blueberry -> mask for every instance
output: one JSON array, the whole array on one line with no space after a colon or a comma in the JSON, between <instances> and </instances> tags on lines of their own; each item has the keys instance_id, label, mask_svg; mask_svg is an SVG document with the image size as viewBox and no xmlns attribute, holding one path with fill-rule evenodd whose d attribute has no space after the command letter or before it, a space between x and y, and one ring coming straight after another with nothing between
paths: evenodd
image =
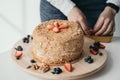
<instances>
[{"instance_id":1,"label":"blueberry","mask_svg":"<svg viewBox=\"0 0 120 80\"><path fill-rule=\"evenodd\" d=\"M85 58L84 61L87 62L88 62L88 58Z\"/></svg>"},{"instance_id":2,"label":"blueberry","mask_svg":"<svg viewBox=\"0 0 120 80\"><path fill-rule=\"evenodd\" d=\"M54 68L54 70L55 72L57 68Z\"/></svg>"},{"instance_id":3,"label":"blueberry","mask_svg":"<svg viewBox=\"0 0 120 80\"><path fill-rule=\"evenodd\" d=\"M100 52L99 55L102 56L104 54Z\"/></svg>"},{"instance_id":4,"label":"blueberry","mask_svg":"<svg viewBox=\"0 0 120 80\"><path fill-rule=\"evenodd\" d=\"M55 74L60 74L61 72L57 70L56 69Z\"/></svg>"},{"instance_id":5,"label":"blueberry","mask_svg":"<svg viewBox=\"0 0 120 80\"><path fill-rule=\"evenodd\" d=\"M87 62L88 62L89 59L91 59L91 56L89 56L85 58L84 61Z\"/></svg>"},{"instance_id":6,"label":"blueberry","mask_svg":"<svg viewBox=\"0 0 120 80\"><path fill-rule=\"evenodd\" d=\"M94 46L98 46L99 47L100 46L100 42L96 42L95 41Z\"/></svg>"},{"instance_id":7,"label":"blueberry","mask_svg":"<svg viewBox=\"0 0 120 80\"><path fill-rule=\"evenodd\" d=\"M54 72L51 73L55 74L60 74L62 71L62 69L58 67L56 68L54 68Z\"/></svg>"},{"instance_id":8,"label":"blueberry","mask_svg":"<svg viewBox=\"0 0 120 80\"><path fill-rule=\"evenodd\" d=\"M94 45L93 50L98 51L99 49L99 47L98 46L95 46Z\"/></svg>"},{"instance_id":9,"label":"blueberry","mask_svg":"<svg viewBox=\"0 0 120 80\"><path fill-rule=\"evenodd\" d=\"M91 56L86 57L89 59L91 59Z\"/></svg>"},{"instance_id":10,"label":"blueberry","mask_svg":"<svg viewBox=\"0 0 120 80\"><path fill-rule=\"evenodd\" d=\"M94 60L93 59L89 59L88 62L90 64L94 62Z\"/></svg>"},{"instance_id":11,"label":"blueberry","mask_svg":"<svg viewBox=\"0 0 120 80\"><path fill-rule=\"evenodd\" d=\"M55 69L61 73L63 71L58 67Z\"/></svg>"},{"instance_id":12,"label":"blueberry","mask_svg":"<svg viewBox=\"0 0 120 80\"><path fill-rule=\"evenodd\" d=\"M33 59L31 59L30 61L31 63L35 63L37 62Z\"/></svg>"},{"instance_id":13,"label":"blueberry","mask_svg":"<svg viewBox=\"0 0 120 80\"><path fill-rule=\"evenodd\" d=\"M25 43L29 43L29 38L25 38L27 37L23 38L23 42Z\"/></svg>"},{"instance_id":14,"label":"blueberry","mask_svg":"<svg viewBox=\"0 0 120 80\"><path fill-rule=\"evenodd\" d=\"M19 51L23 51L23 48L21 46L17 46L17 50Z\"/></svg>"},{"instance_id":15,"label":"blueberry","mask_svg":"<svg viewBox=\"0 0 120 80\"><path fill-rule=\"evenodd\" d=\"M58 66L56 69L57 70L61 70Z\"/></svg>"}]
</instances>

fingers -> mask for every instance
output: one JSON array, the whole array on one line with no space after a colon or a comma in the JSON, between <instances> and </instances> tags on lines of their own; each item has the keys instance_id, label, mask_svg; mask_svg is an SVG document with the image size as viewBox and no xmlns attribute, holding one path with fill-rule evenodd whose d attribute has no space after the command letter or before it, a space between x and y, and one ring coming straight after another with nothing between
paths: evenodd
<instances>
[{"instance_id":1,"label":"fingers","mask_svg":"<svg viewBox=\"0 0 120 80\"><path fill-rule=\"evenodd\" d=\"M85 19L79 19L79 21L78 21L82 29L86 35L90 35L90 32L88 28L87 23Z\"/></svg>"},{"instance_id":2,"label":"fingers","mask_svg":"<svg viewBox=\"0 0 120 80\"><path fill-rule=\"evenodd\" d=\"M114 24L112 20L109 25L108 26L108 27L104 33L102 35L114 34L113 33Z\"/></svg>"},{"instance_id":3,"label":"fingers","mask_svg":"<svg viewBox=\"0 0 120 80\"><path fill-rule=\"evenodd\" d=\"M86 18L83 12L76 6L75 7L74 6L70 12L67 17L68 19L68 20L76 22L79 24L83 31L86 35L89 35L89 32L87 24Z\"/></svg>"},{"instance_id":4,"label":"fingers","mask_svg":"<svg viewBox=\"0 0 120 80\"><path fill-rule=\"evenodd\" d=\"M108 28L109 23L110 25L110 19L106 19L102 21L104 21L102 24L104 24L100 27L101 24L100 23L98 27L99 27L98 31L94 34L96 35L101 35L105 32L107 33L104 34L109 33L107 32L106 31ZM109 28L111 27L112 24L111 24Z\"/></svg>"},{"instance_id":5,"label":"fingers","mask_svg":"<svg viewBox=\"0 0 120 80\"><path fill-rule=\"evenodd\" d=\"M104 18L99 17L94 27L94 32L100 31L99 30L102 26L104 23Z\"/></svg>"},{"instance_id":6,"label":"fingers","mask_svg":"<svg viewBox=\"0 0 120 80\"><path fill-rule=\"evenodd\" d=\"M115 31L115 24L114 22L111 32L110 31L109 35L113 35L113 34Z\"/></svg>"}]
</instances>

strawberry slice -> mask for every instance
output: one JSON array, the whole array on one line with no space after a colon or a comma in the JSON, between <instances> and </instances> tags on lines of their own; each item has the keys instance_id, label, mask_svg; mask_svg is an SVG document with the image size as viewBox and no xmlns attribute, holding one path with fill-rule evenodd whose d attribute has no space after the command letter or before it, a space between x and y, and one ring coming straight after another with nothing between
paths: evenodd
<instances>
[{"instance_id":1,"label":"strawberry slice","mask_svg":"<svg viewBox=\"0 0 120 80\"><path fill-rule=\"evenodd\" d=\"M53 32L57 33L61 31L60 30L58 27L54 27L53 30Z\"/></svg>"},{"instance_id":2,"label":"strawberry slice","mask_svg":"<svg viewBox=\"0 0 120 80\"><path fill-rule=\"evenodd\" d=\"M62 29L68 28L68 25L64 23L65 24L60 25L59 28Z\"/></svg>"},{"instance_id":3,"label":"strawberry slice","mask_svg":"<svg viewBox=\"0 0 120 80\"><path fill-rule=\"evenodd\" d=\"M53 25L57 27L59 27L59 26L58 22L54 22Z\"/></svg>"},{"instance_id":4,"label":"strawberry slice","mask_svg":"<svg viewBox=\"0 0 120 80\"><path fill-rule=\"evenodd\" d=\"M16 57L21 57L23 55L21 51L16 51L15 56Z\"/></svg>"},{"instance_id":5,"label":"strawberry slice","mask_svg":"<svg viewBox=\"0 0 120 80\"><path fill-rule=\"evenodd\" d=\"M105 49L105 46L102 44L100 44L100 49Z\"/></svg>"},{"instance_id":6,"label":"strawberry slice","mask_svg":"<svg viewBox=\"0 0 120 80\"><path fill-rule=\"evenodd\" d=\"M54 25L47 25L48 30L52 30L54 27Z\"/></svg>"},{"instance_id":7,"label":"strawberry slice","mask_svg":"<svg viewBox=\"0 0 120 80\"><path fill-rule=\"evenodd\" d=\"M65 63L64 66L65 69L70 72L72 71L72 64L70 63Z\"/></svg>"},{"instance_id":8,"label":"strawberry slice","mask_svg":"<svg viewBox=\"0 0 120 80\"><path fill-rule=\"evenodd\" d=\"M90 51L93 55L97 55L99 53L91 48Z\"/></svg>"}]
</instances>

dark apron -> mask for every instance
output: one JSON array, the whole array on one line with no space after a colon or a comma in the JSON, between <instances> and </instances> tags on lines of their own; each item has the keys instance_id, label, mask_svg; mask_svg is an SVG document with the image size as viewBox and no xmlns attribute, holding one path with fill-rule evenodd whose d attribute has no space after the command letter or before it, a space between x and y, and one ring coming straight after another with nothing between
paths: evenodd
<instances>
[{"instance_id":1,"label":"dark apron","mask_svg":"<svg viewBox=\"0 0 120 80\"><path fill-rule=\"evenodd\" d=\"M106 0L71 0L77 5L78 9L79 7L81 11L82 9L82 11L85 15L87 19L87 23L89 27L93 27L95 24L101 12L104 10L105 6ZM46 1L48 0L41 0L40 5L40 12L41 20L42 22L47 20L56 19L60 19L67 20L67 17L59 10L53 6L48 2Z\"/></svg>"}]
</instances>

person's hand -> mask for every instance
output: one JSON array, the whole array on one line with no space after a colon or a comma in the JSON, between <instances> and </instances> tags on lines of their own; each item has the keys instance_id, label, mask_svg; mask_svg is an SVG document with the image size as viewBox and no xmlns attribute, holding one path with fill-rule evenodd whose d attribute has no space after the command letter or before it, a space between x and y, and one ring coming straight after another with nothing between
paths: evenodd
<instances>
[{"instance_id":1,"label":"person's hand","mask_svg":"<svg viewBox=\"0 0 120 80\"><path fill-rule=\"evenodd\" d=\"M89 35L90 34L89 31L87 24L85 15L84 15L80 9L75 6L75 8L74 6L70 12L67 17L69 21L73 21L78 23L81 27L83 31L86 35Z\"/></svg>"},{"instance_id":2,"label":"person's hand","mask_svg":"<svg viewBox=\"0 0 120 80\"><path fill-rule=\"evenodd\" d=\"M106 7L100 15L94 27L95 36L96 35L112 35L114 33L115 29L115 17L116 11L113 9L109 7Z\"/></svg>"}]
</instances>

